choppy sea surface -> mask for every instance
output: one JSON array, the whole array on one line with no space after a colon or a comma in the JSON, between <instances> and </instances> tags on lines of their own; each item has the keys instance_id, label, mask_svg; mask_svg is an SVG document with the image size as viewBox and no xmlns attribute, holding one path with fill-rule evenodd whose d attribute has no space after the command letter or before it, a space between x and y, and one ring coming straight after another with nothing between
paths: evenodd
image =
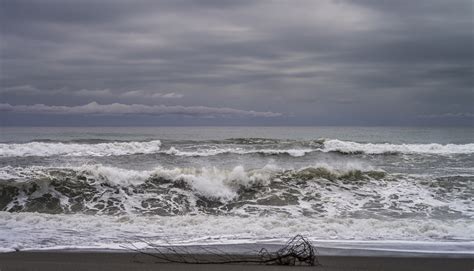
<instances>
[{"instance_id":1,"label":"choppy sea surface","mask_svg":"<svg viewBox=\"0 0 474 271\"><path fill-rule=\"evenodd\" d=\"M2 127L0 131L0 251L19 249L82 248L121 248L125 244L147 241L166 244L227 244L265 242L282 242L298 233L327 245L353 247L356 243L380 248L382 244L398 244L397 249L403 249L403 244L423 244L423 250L435 251L447 243L451 251L474 251L474 128L342 127L130 127L110 128L98 127L12 128Z\"/></svg>"}]
</instances>

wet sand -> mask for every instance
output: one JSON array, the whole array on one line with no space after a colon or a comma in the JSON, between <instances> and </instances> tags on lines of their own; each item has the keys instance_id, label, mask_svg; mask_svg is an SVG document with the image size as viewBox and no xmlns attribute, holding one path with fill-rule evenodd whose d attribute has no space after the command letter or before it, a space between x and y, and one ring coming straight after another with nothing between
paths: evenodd
<instances>
[{"instance_id":1,"label":"wet sand","mask_svg":"<svg viewBox=\"0 0 474 271\"><path fill-rule=\"evenodd\" d=\"M0 271L21 270L68 270L72 271L93 270L114 270L118 271L125 270L211 270L297 270L369 270L415 270L419 271L428 270L432 271L441 270L467 270L472 271L474 267L474 260L473 256L443 257L421 256L413 257L399 256L395 257L379 256L317 256L321 266L284 266L249 264L187 264L155 262L153 258L128 252L114 252L40 251L30 252L12 252L0 254ZM192 254L185 256L191 258L195 257L205 260L212 260L212 256ZM248 259L249 256L241 255L242 259ZM240 255L233 255L233 259L238 259Z\"/></svg>"}]
</instances>

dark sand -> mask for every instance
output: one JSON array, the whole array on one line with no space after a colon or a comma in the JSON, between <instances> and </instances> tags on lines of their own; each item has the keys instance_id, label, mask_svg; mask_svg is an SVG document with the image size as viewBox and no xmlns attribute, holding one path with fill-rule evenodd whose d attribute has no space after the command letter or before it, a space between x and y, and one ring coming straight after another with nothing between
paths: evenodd
<instances>
[{"instance_id":1,"label":"dark sand","mask_svg":"<svg viewBox=\"0 0 474 271\"><path fill-rule=\"evenodd\" d=\"M21 270L68 270L72 271L87 270L171 270L175 271L186 270L288 270L358 270L415 270L419 271L428 270L432 271L441 270L470 270L474 270L474 258L470 256L450 257L441 257L423 256L411 257L399 256L395 257L381 256L318 256L319 262L323 265L318 267L290 266L274 266L250 264L186 264L164 263L155 263L153 259L133 253L123 252L114 252L40 251L34 252L22 252L0 253L0 271ZM200 255L196 257L209 257Z\"/></svg>"}]
</instances>

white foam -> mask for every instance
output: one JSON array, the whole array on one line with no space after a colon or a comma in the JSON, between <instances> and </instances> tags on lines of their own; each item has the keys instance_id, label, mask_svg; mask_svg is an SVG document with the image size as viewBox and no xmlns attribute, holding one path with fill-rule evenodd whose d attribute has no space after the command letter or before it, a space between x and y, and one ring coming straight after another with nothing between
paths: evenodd
<instances>
[{"instance_id":1,"label":"white foam","mask_svg":"<svg viewBox=\"0 0 474 271\"><path fill-rule=\"evenodd\" d=\"M474 225L470 219L444 220L425 219L421 220L411 219L400 219L392 220L337 218L294 218L283 215L241 217L235 216L224 216L202 215L165 217L159 216L118 216L64 215L54 215L35 213L16 213L0 212L0 251L16 248L20 249L47 248L62 247L117 248L130 242L145 239L160 244L227 244L279 239L284 240L296 234L301 234L313 240L352 240L367 241L384 240L444 242L449 240L454 241L458 240L474 241Z\"/></svg>"},{"instance_id":2,"label":"white foam","mask_svg":"<svg viewBox=\"0 0 474 271\"><path fill-rule=\"evenodd\" d=\"M4 180L13 179L17 181L23 181L41 176L45 176L49 175L48 170L57 169L73 170L92 177L96 180L102 182L106 182L117 185L136 185L142 183L147 179L161 177L168 180L175 181L185 181L196 193L209 198L218 198L224 200L230 200L237 195L237 190L242 186L248 186L256 183L267 184L271 179L272 174L278 171L277 167L269 165L257 170L245 170L243 166L237 166L230 170L213 167L208 168L204 167L200 168L166 168L159 166L151 170L136 170L119 168L98 164L93 165L85 165L78 167L59 167L51 168L39 166L27 167L28 168L6 166L0 169L0 180Z\"/></svg>"},{"instance_id":3,"label":"white foam","mask_svg":"<svg viewBox=\"0 0 474 271\"><path fill-rule=\"evenodd\" d=\"M173 181L183 181L189 185L196 193L208 198L217 198L223 200L230 200L237 196L237 190L242 186L249 186L256 183L267 184L271 179L271 174L278 169L271 166L267 166L261 169L246 171L243 166L237 166L230 170L213 167L208 168L204 167L200 168L166 168L159 166L151 170L141 171L118 168L100 165L85 165L75 169L106 181L122 185L137 184L141 183L150 178L162 178Z\"/></svg>"},{"instance_id":4,"label":"white foam","mask_svg":"<svg viewBox=\"0 0 474 271\"><path fill-rule=\"evenodd\" d=\"M0 144L0 157L47 156L61 155L64 156L101 156L124 155L136 154L145 153L143 154L155 153L159 151L161 146L161 141L157 140L152 141L142 142L116 142L92 144L60 143L33 142L20 144Z\"/></svg>"},{"instance_id":5,"label":"white foam","mask_svg":"<svg viewBox=\"0 0 474 271\"><path fill-rule=\"evenodd\" d=\"M93 165L85 165L77 167L58 167L52 168L37 166L22 168L20 167L16 168L9 166L0 168L0 180L12 179L18 181L25 181L33 179L42 180L40 183L46 186L48 181L54 179L50 174L51 170L59 169L75 171L90 177L97 182L104 182L114 185L126 186L129 185L138 185L151 178L162 178L174 182L183 181L190 187L195 194L211 199L217 199L223 201L229 201L234 199L238 196L238 192L241 187L250 187L256 185L268 185L277 173L281 173L284 169L272 164L256 169L246 169L240 165L230 169L212 167L190 168L166 168L159 166L149 170L136 170L119 168L98 164ZM341 163L333 165L325 163L315 164L316 167L324 167L336 173L339 173L362 168L362 164L347 164ZM140 206L141 195L137 194L132 197L127 197L125 206L132 210L134 206ZM164 195L155 195L156 198ZM290 206L287 208L295 208Z\"/></svg>"},{"instance_id":6,"label":"white foam","mask_svg":"<svg viewBox=\"0 0 474 271\"><path fill-rule=\"evenodd\" d=\"M168 169L161 167L157 167L152 171L151 176L164 178L175 181L182 180L192 187L195 192L209 198L218 198L224 200L230 200L237 196L237 190L242 186L248 186L257 183L265 184L269 182L271 178L271 175L275 169L270 166L257 170L246 171L243 166L237 166L230 170L220 169L215 167L207 168L180 168Z\"/></svg>"},{"instance_id":7,"label":"white foam","mask_svg":"<svg viewBox=\"0 0 474 271\"><path fill-rule=\"evenodd\" d=\"M285 178L308 168L323 168L338 176L346 174L355 170L368 171L374 170L372 166L357 162L334 163L317 163L311 166L298 169L282 168L272 164L256 169L246 169L240 165L230 169L213 167L191 168L165 168L160 166L147 170L136 170L119 168L97 164L77 167L51 168L38 166L25 168L16 168L8 166L0 169L0 180L12 180L20 182L29 180L33 180L47 188L49 181L57 178L53 173L59 169L76 172L86 177L90 176L99 191L103 189L99 184L105 182L113 186L125 187L131 185L139 185L150 179L162 178L170 182L184 182L190 189L179 190L192 202L197 194L209 199L217 199L221 201L230 201L236 199L241 187L267 187L271 182L283 182L278 178ZM250 202L240 208L233 209L230 213L248 214L247 208L261 211L265 209L269 212L282 211L297 215L306 212L313 212L312 203L321 204L327 215L334 216L340 216L348 213L362 210L365 204L371 204L370 200L377 196L377 204L382 206L388 211L407 214L412 213L429 213L436 209L446 209L463 214L468 217L473 217L472 204L466 201L463 196L456 196L457 191L445 192L441 198L437 191L437 187L430 188L419 182L427 179L406 175L400 176L395 179L391 175L385 179L364 179L364 185L325 180L318 176L314 177L317 181L307 183L305 188L300 191L302 195L317 192L322 198L309 199L298 198L298 205L276 206L254 205ZM133 214L136 207L140 208L142 200L153 198L157 199L166 195L153 193L149 194L138 194L129 195L112 195L123 200L125 211ZM280 188L282 193L287 189L301 189L296 186L284 182ZM280 191L274 191L269 194L262 194L257 197L262 198ZM424 210L419 210L418 206L425 206ZM332 189L326 189L329 184ZM110 195L106 193L104 197ZM181 208L185 206L175 206Z\"/></svg>"},{"instance_id":8,"label":"white foam","mask_svg":"<svg viewBox=\"0 0 474 271\"><path fill-rule=\"evenodd\" d=\"M447 144L445 145L433 143L429 144L396 144L382 143L378 144L370 143L360 143L348 141L343 141L334 139L324 141L324 146L322 150L326 152L335 151L346 153L358 153L360 152L368 154L400 153L410 154L414 154L418 153L423 154L465 154L474 153L474 143L466 144Z\"/></svg>"},{"instance_id":9,"label":"white foam","mask_svg":"<svg viewBox=\"0 0 474 271\"><path fill-rule=\"evenodd\" d=\"M148 170L140 171L136 170L132 170L114 167L101 165L102 164L96 164L92 165L85 165L78 167L72 169L92 176L94 179L108 182L112 184L118 184L123 186L128 185L134 185L142 183L152 175L154 171Z\"/></svg>"}]
</instances>

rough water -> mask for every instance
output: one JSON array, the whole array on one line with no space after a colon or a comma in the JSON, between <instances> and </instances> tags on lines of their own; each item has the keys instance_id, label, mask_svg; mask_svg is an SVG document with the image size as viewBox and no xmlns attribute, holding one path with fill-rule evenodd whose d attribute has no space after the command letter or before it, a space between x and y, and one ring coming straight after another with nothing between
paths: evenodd
<instances>
[{"instance_id":1,"label":"rough water","mask_svg":"<svg viewBox=\"0 0 474 271\"><path fill-rule=\"evenodd\" d=\"M172 244L241 243L282 240L299 233L315 240L358 242L374 241L430 242L433 248L442 243L458 243L464 249L474 245L474 128L381 128L321 127L309 128L287 127L176 127L146 128L119 128L1 128L0 140L0 249L6 251L14 249L83 248L119 248L128 242L143 239Z\"/></svg>"}]
</instances>

